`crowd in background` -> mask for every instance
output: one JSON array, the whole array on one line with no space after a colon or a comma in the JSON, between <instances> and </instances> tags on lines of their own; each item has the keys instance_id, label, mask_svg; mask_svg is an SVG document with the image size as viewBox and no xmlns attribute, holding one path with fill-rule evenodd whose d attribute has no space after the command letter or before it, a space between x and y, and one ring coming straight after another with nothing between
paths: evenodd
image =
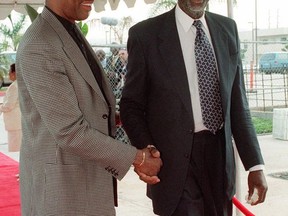
<instances>
[{"instance_id":1,"label":"crowd in background","mask_svg":"<svg viewBox=\"0 0 288 216\"><path fill-rule=\"evenodd\" d=\"M128 53L126 49L127 48L123 48L117 47L117 43L113 43L114 46L110 47L110 55L106 54L106 52L102 49L101 48L96 50L96 55L98 58L107 75L116 98L116 99L120 99L121 97L121 93L124 85L125 77L125 76L127 72L127 67L126 69L128 58Z\"/></svg>"}]
</instances>

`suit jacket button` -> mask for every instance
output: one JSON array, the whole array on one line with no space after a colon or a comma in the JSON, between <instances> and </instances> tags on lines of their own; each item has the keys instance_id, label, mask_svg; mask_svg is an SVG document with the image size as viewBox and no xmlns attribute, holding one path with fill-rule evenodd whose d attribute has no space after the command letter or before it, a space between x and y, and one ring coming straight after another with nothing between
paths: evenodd
<instances>
[{"instance_id":1,"label":"suit jacket button","mask_svg":"<svg viewBox=\"0 0 288 216\"><path fill-rule=\"evenodd\" d=\"M194 132L193 128L192 130L191 128L189 131L190 134L193 134Z\"/></svg>"},{"instance_id":2,"label":"suit jacket button","mask_svg":"<svg viewBox=\"0 0 288 216\"><path fill-rule=\"evenodd\" d=\"M108 115L107 114L103 114L102 117L103 119L107 119L108 117Z\"/></svg>"}]
</instances>

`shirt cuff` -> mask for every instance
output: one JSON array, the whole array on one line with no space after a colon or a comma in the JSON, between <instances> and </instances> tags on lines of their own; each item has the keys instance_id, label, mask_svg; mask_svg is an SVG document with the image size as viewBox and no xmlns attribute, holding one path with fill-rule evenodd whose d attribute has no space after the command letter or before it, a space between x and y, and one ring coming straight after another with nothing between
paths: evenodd
<instances>
[{"instance_id":1,"label":"shirt cuff","mask_svg":"<svg viewBox=\"0 0 288 216\"><path fill-rule=\"evenodd\" d=\"M263 165L256 165L254 166L250 168L249 167L249 172L263 170L265 169L265 166Z\"/></svg>"}]
</instances>

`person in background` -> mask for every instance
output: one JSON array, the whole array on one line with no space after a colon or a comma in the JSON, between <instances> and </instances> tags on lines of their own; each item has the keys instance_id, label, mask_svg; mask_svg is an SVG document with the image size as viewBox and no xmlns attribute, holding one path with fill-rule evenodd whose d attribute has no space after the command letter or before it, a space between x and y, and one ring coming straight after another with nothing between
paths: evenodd
<instances>
[{"instance_id":1,"label":"person in background","mask_svg":"<svg viewBox=\"0 0 288 216\"><path fill-rule=\"evenodd\" d=\"M110 81L113 91L117 98L118 93L118 89L119 83L121 80L121 76L122 64L119 55L120 45L115 42L113 42L111 47L110 48L111 55L107 57L106 66L108 77Z\"/></svg>"},{"instance_id":2,"label":"person in background","mask_svg":"<svg viewBox=\"0 0 288 216\"><path fill-rule=\"evenodd\" d=\"M17 82L16 77L15 63L14 63L10 65L9 76L9 78L12 82L6 91L6 92L5 96L3 100L3 104L0 105L0 114L3 113L3 118L6 131L7 129L8 137L8 151L11 152L18 152L20 149L22 136L21 121L21 113L19 105L18 90L18 86Z\"/></svg>"},{"instance_id":3,"label":"person in background","mask_svg":"<svg viewBox=\"0 0 288 216\"><path fill-rule=\"evenodd\" d=\"M126 49L127 48L123 48L119 50L119 55L118 53L121 63L121 69L120 74L125 76L125 75L127 71L128 55L128 53Z\"/></svg>"},{"instance_id":4,"label":"person in background","mask_svg":"<svg viewBox=\"0 0 288 216\"><path fill-rule=\"evenodd\" d=\"M118 94L122 95L122 91L124 84L125 80L125 76L127 72L128 53L126 49L127 48L121 48L119 51L119 58L121 62L121 65L119 71L119 76L120 82L118 84L117 88L119 89L119 93ZM121 97L122 96L118 97L121 98Z\"/></svg>"},{"instance_id":5,"label":"person in background","mask_svg":"<svg viewBox=\"0 0 288 216\"><path fill-rule=\"evenodd\" d=\"M115 42L113 42L111 47L110 48L111 55L107 57L107 68L109 71L109 72L113 73L117 76L121 67L121 62L119 57L119 53L120 47L117 47L120 45Z\"/></svg>"},{"instance_id":6,"label":"person in background","mask_svg":"<svg viewBox=\"0 0 288 216\"><path fill-rule=\"evenodd\" d=\"M96 55L100 62L103 68L105 69L107 64L106 63L106 54L104 50L100 49L98 50L96 50Z\"/></svg>"},{"instance_id":7,"label":"person in background","mask_svg":"<svg viewBox=\"0 0 288 216\"><path fill-rule=\"evenodd\" d=\"M253 201L252 206L264 202L268 188L263 170L264 164L256 133L252 123L245 90L238 33L236 24L232 19L205 11L208 0L179 0L177 6L172 10L157 17L146 20L130 28L127 46L128 50L128 70L120 104L121 119L131 143L139 149L144 148L148 145L154 145L161 153L161 157L164 165L158 175L162 181L157 185L148 185L147 195L152 199L155 214L165 216L232 216L232 199L235 194L235 162L232 139L233 137L242 162L248 173L248 191L250 200L254 192L259 198Z\"/></svg>"},{"instance_id":8,"label":"person in background","mask_svg":"<svg viewBox=\"0 0 288 216\"><path fill-rule=\"evenodd\" d=\"M160 180L157 175L162 164L159 152L150 147L139 150L114 139L115 133L115 98L102 67L94 51L77 26L75 21L86 19L92 9L93 1L73 0L46 0L42 13L37 17L24 34L17 51L16 65L20 106L22 114L23 141L20 153L20 174L21 216L64 215L78 216L82 215L99 216L115 216L115 204L117 207L117 183L116 179L121 180L129 170L132 164L139 174L139 178L151 184L157 184Z\"/></svg>"}]
</instances>

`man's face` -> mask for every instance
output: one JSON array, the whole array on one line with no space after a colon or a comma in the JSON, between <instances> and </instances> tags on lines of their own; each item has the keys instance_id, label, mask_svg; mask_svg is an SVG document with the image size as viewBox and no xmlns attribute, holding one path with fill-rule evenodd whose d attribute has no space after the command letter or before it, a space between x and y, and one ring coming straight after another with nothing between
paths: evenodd
<instances>
[{"instance_id":1,"label":"man's face","mask_svg":"<svg viewBox=\"0 0 288 216\"><path fill-rule=\"evenodd\" d=\"M115 47L111 47L110 52L111 50L111 52L114 56L118 55L119 51L119 48Z\"/></svg>"},{"instance_id":2,"label":"man's face","mask_svg":"<svg viewBox=\"0 0 288 216\"><path fill-rule=\"evenodd\" d=\"M206 7L209 0L179 0L178 3L181 9L187 14L191 17L195 19L199 18L203 15L205 7Z\"/></svg>"},{"instance_id":3,"label":"man's face","mask_svg":"<svg viewBox=\"0 0 288 216\"><path fill-rule=\"evenodd\" d=\"M48 2L52 3L50 4L52 5L48 4L53 11L62 17L66 18L68 20L73 23L76 20L84 20L88 18L89 14L92 9L92 5L94 1L95 0L49 0Z\"/></svg>"},{"instance_id":4,"label":"man's face","mask_svg":"<svg viewBox=\"0 0 288 216\"><path fill-rule=\"evenodd\" d=\"M128 58L128 54L127 50L120 50L119 52L119 56L122 61L125 62L126 62Z\"/></svg>"}]
</instances>

